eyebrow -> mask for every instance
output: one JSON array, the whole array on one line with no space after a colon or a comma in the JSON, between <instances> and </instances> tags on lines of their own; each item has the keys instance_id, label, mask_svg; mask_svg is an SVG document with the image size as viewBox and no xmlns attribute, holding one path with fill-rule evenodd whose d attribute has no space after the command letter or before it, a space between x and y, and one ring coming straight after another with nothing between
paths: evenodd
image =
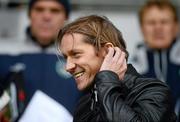
<instances>
[{"instance_id":1,"label":"eyebrow","mask_svg":"<svg viewBox=\"0 0 180 122\"><path fill-rule=\"evenodd\" d=\"M83 52L79 49L73 49L69 51L66 53L71 55L75 52ZM62 54L64 58L67 58L67 55L63 53Z\"/></svg>"}]
</instances>

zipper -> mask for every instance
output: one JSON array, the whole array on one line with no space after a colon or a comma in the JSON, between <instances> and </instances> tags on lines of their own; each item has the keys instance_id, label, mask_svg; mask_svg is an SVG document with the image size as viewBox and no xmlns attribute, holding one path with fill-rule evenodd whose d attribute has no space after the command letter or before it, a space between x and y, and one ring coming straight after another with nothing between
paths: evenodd
<instances>
[{"instance_id":1,"label":"zipper","mask_svg":"<svg viewBox=\"0 0 180 122\"><path fill-rule=\"evenodd\" d=\"M91 102L92 100L90 109L93 110L94 110L95 107L98 101L97 92L97 88L95 83L93 90L92 91L92 95Z\"/></svg>"}]
</instances>

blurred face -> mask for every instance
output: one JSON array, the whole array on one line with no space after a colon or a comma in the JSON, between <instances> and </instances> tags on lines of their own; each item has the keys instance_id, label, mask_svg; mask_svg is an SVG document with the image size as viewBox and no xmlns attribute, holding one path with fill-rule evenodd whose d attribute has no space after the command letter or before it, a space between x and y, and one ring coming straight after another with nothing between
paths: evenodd
<instances>
[{"instance_id":1,"label":"blurred face","mask_svg":"<svg viewBox=\"0 0 180 122\"><path fill-rule=\"evenodd\" d=\"M92 84L94 78L96 74L99 70L104 58L103 57L103 52L101 49L98 53L95 53L95 47L90 44L84 42L85 37L81 34L76 34L78 33L74 34L73 35L73 36L69 34L65 34L62 39L62 41L60 45L60 48L63 54L67 61L66 66L66 70L70 73L71 73L74 78L75 78L77 86L79 90L83 90L85 89Z\"/></svg>"},{"instance_id":2,"label":"blurred face","mask_svg":"<svg viewBox=\"0 0 180 122\"><path fill-rule=\"evenodd\" d=\"M145 41L150 48L159 49L164 49L169 47L174 40L177 34L178 28L178 26L175 20L174 21L174 16L173 14L168 8L160 9L156 7L152 7L148 9L144 13L142 21L141 28L144 38Z\"/></svg>"},{"instance_id":3,"label":"blurred face","mask_svg":"<svg viewBox=\"0 0 180 122\"><path fill-rule=\"evenodd\" d=\"M40 0L34 4L31 10L30 15L30 21L32 33L42 45L44 45L48 44L53 40L55 39L59 29L60 28L63 26L66 20L66 16L64 7L56 1L52 0Z\"/></svg>"}]
</instances>

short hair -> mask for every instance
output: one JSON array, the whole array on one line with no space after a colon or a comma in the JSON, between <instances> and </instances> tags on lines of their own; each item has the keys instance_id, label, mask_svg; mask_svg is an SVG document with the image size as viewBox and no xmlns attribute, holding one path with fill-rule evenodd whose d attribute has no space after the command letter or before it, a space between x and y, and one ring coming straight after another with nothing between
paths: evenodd
<instances>
[{"instance_id":1,"label":"short hair","mask_svg":"<svg viewBox=\"0 0 180 122\"><path fill-rule=\"evenodd\" d=\"M66 16L68 18L71 11L71 6L69 0L53 0L55 1L63 6L65 10ZM33 7L36 2L41 1L39 0L29 0L28 7L28 15L30 15L32 7Z\"/></svg>"},{"instance_id":2,"label":"short hair","mask_svg":"<svg viewBox=\"0 0 180 122\"><path fill-rule=\"evenodd\" d=\"M88 43L93 45L97 51L100 50L101 47L108 42L112 43L113 45L118 47L123 51L126 53L126 60L128 57L128 52L126 49L126 45L121 33L109 20L107 17L103 16L94 15L90 15L88 16L87 16L79 18L73 22L68 24L59 31L57 39L57 43L58 45L60 44L62 39L65 34L70 34L77 33L81 34L85 36L85 40L84 41Z\"/></svg>"},{"instance_id":3,"label":"short hair","mask_svg":"<svg viewBox=\"0 0 180 122\"><path fill-rule=\"evenodd\" d=\"M178 22L178 17L176 7L168 0L148 0L141 8L139 12L139 21L141 25L143 22L143 17L146 11L147 10L151 8L152 7L156 7L160 9L169 9L172 13L174 16L174 21Z\"/></svg>"}]
</instances>

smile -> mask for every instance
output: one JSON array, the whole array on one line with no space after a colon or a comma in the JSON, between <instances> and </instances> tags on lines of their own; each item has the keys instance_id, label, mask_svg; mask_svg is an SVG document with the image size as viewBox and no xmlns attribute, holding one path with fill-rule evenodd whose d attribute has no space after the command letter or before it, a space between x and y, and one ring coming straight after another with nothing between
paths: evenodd
<instances>
[{"instance_id":1,"label":"smile","mask_svg":"<svg viewBox=\"0 0 180 122\"><path fill-rule=\"evenodd\" d=\"M84 71L76 73L74 75L75 78L78 78L84 74Z\"/></svg>"}]
</instances>

